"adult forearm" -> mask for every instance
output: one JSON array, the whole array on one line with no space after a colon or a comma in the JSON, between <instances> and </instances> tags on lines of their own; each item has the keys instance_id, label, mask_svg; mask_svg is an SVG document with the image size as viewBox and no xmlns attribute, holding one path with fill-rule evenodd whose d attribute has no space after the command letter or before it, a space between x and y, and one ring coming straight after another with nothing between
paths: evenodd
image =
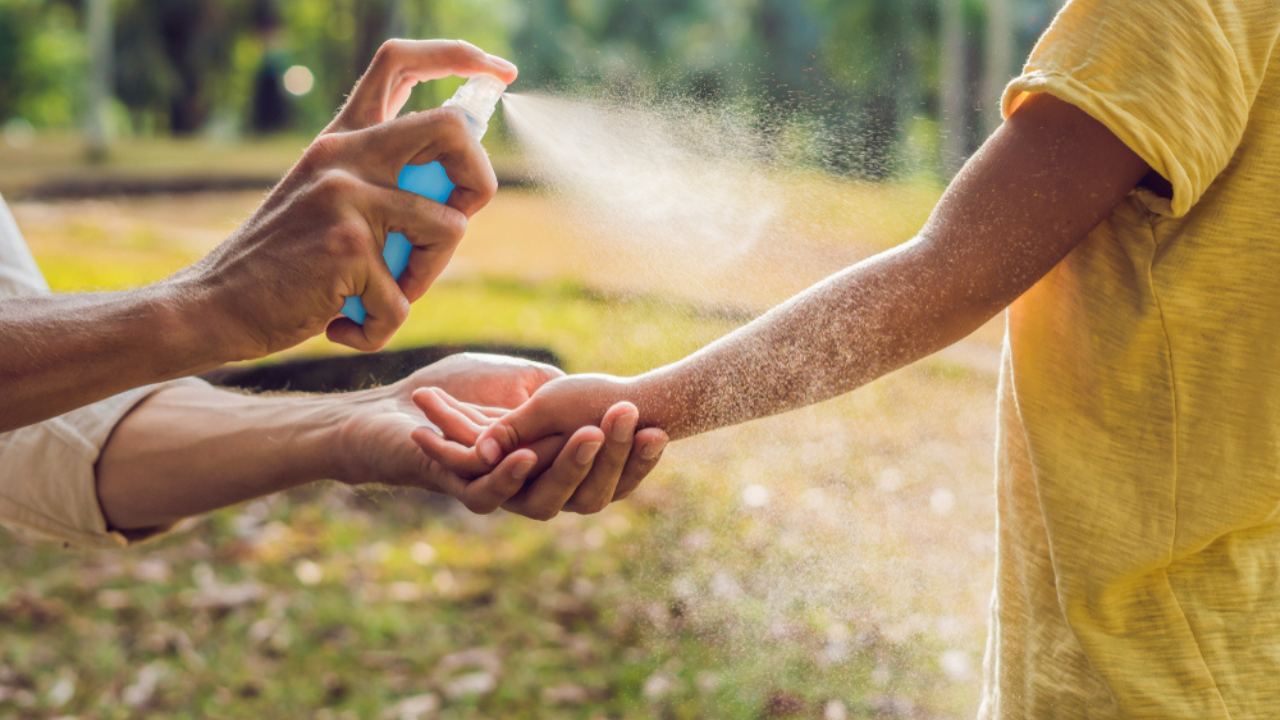
<instances>
[{"instance_id":1,"label":"adult forearm","mask_svg":"<svg viewBox=\"0 0 1280 720\"><path fill-rule=\"evenodd\" d=\"M222 356L220 344L207 325L194 321L200 301L199 292L176 281L169 281L125 292L69 294L0 300L0 422L0 432L32 424L136 387L201 372L233 358Z\"/></svg>"},{"instance_id":2,"label":"adult forearm","mask_svg":"<svg viewBox=\"0 0 1280 720\"><path fill-rule=\"evenodd\" d=\"M104 514L113 529L126 530L167 526L182 519L336 475L333 437L350 407L338 397L282 396L250 396L207 387L183 387L161 391L142 403L116 427L97 464L98 492Z\"/></svg>"}]
</instances>

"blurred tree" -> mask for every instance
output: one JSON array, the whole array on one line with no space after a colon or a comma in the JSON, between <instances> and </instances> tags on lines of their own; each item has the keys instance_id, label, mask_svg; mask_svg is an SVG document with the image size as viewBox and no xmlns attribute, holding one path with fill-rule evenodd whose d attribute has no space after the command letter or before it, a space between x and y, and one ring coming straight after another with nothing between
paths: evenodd
<instances>
[{"instance_id":1,"label":"blurred tree","mask_svg":"<svg viewBox=\"0 0 1280 720\"><path fill-rule=\"evenodd\" d=\"M80 120L84 101L82 80L87 65L86 48L77 13L79 3L44 0L0 0L0 97L0 121L21 117L40 127L69 127Z\"/></svg>"},{"instance_id":2,"label":"blurred tree","mask_svg":"<svg viewBox=\"0 0 1280 720\"><path fill-rule=\"evenodd\" d=\"M943 172L947 175L953 175L959 168L965 157L966 119L966 74L968 54L966 50L963 0L939 0L941 24L940 29L941 50L940 55L940 89L942 101L940 106Z\"/></svg>"},{"instance_id":3,"label":"blurred tree","mask_svg":"<svg viewBox=\"0 0 1280 720\"><path fill-rule=\"evenodd\" d=\"M38 25L39 10L34 3L21 3L10 0L0 3L0 65L7 70L0 74L0 119L19 115L18 106L21 99L39 84L38 79L31 77L33 73L32 63L27 61L32 51L31 31Z\"/></svg>"},{"instance_id":4,"label":"blurred tree","mask_svg":"<svg viewBox=\"0 0 1280 720\"><path fill-rule=\"evenodd\" d=\"M1015 42L1011 0L987 0L987 15L984 102L984 127L987 134L992 133L1002 123L1000 100L1004 87L1014 76L1016 69L1014 64Z\"/></svg>"},{"instance_id":5,"label":"blurred tree","mask_svg":"<svg viewBox=\"0 0 1280 720\"><path fill-rule=\"evenodd\" d=\"M280 48L283 20L273 0L256 0L253 10L253 26L264 49L254 80L251 120L251 127L254 132L264 133L282 130L288 127L291 119L290 102L285 89L283 80L287 64L284 51Z\"/></svg>"},{"instance_id":6,"label":"blurred tree","mask_svg":"<svg viewBox=\"0 0 1280 720\"><path fill-rule=\"evenodd\" d=\"M998 120L995 96L1062 0L538 0L275 0L272 28L265 30L259 12L264 0L108 0L115 3L116 93L140 132L192 133L207 127L230 133L239 128L292 128L310 132L325 124L383 40L390 36L462 37L521 64L520 88L603 86L625 96L684 97L697 101L734 104L754 111L767 146L804 149L827 169L878 178L901 170L904 147L919 155L921 136L934 136L933 121L947 117L948 157L954 160L972 150L981 135L979 113ZM85 44L87 0L0 0L0 120L21 114L40 127L74 125L86 117L84 82L90 70ZM297 97L280 92L279 76L292 64L304 65L316 80L310 91ZM419 89L409 103L415 109L439 104L457 81L444 81Z\"/></svg>"},{"instance_id":7,"label":"blurred tree","mask_svg":"<svg viewBox=\"0 0 1280 720\"><path fill-rule=\"evenodd\" d=\"M231 37L234 31L245 27L246 3L224 0L125 0L120 3L117 28L118 88L121 99L131 107L157 113L166 118L168 129L175 134L189 134L199 130L208 119L213 108L212 88L216 87L214 76L228 72L230 62Z\"/></svg>"},{"instance_id":8,"label":"blurred tree","mask_svg":"<svg viewBox=\"0 0 1280 720\"><path fill-rule=\"evenodd\" d=\"M893 172L894 149L909 121L936 104L937 79L926 77L925 59L936 55L938 42L934 3L927 0L815 0L826 30L821 47L827 71L849 95L848 121L852 125L842 136L848 165L875 179Z\"/></svg>"},{"instance_id":9,"label":"blurred tree","mask_svg":"<svg viewBox=\"0 0 1280 720\"><path fill-rule=\"evenodd\" d=\"M109 127L108 105L114 89L114 76L113 28L111 0L88 0L88 28L90 60L86 128L88 158L92 161L101 161L107 154L111 131Z\"/></svg>"}]
</instances>

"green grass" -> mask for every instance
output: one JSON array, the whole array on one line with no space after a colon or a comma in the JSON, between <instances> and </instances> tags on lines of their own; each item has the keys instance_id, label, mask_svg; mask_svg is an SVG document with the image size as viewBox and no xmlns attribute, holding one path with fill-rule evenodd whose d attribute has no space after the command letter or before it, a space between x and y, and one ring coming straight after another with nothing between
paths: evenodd
<instances>
[{"instance_id":1,"label":"green grass","mask_svg":"<svg viewBox=\"0 0 1280 720\"><path fill-rule=\"evenodd\" d=\"M439 718L821 718L828 703L842 702L850 717L968 717L975 706L990 570L993 377L934 359L834 402L675 444L658 472L634 498L595 517L564 516L544 525L509 516L471 517L446 500L414 492L360 492L322 485L214 514L167 538L129 551L73 553L0 539L0 716L24 718L381 718L406 698L434 695ZM536 283L521 278L474 275L443 281L416 307L395 345L495 341L550 347L573 369L631 374L676 358L733 329L743 320L652 297L603 293L578 279ZM105 226L116 214L59 217L58 229L33 235L34 250L55 288L121 287L161 278L199 254L192 245L143 221ZM949 676L940 660L947 651L967 659L972 671ZM744 503L745 487L767 487L767 504ZM318 339L294 353L334 352ZM493 688L464 693L468 681Z\"/></svg>"}]
</instances>

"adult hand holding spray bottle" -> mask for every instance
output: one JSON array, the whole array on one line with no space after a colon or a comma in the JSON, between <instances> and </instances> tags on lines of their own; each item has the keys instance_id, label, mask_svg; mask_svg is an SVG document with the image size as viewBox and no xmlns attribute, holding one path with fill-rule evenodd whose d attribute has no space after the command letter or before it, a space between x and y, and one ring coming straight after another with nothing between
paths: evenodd
<instances>
[{"instance_id":1,"label":"adult hand holding spray bottle","mask_svg":"<svg viewBox=\"0 0 1280 720\"><path fill-rule=\"evenodd\" d=\"M480 74L471 77L444 105L458 107L465 115L469 128L478 141L484 136L496 106L507 86L493 75ZM423 165L407 165L399 172L397 187L445 204L455 187L439 161ZM385 242L383 257L393 277L398 280L406 269L413 246L402 233L389 233ZM359 297L348 297L341 313L358 324L363 324L366 313Z\"/></svg>"}]
</instances>

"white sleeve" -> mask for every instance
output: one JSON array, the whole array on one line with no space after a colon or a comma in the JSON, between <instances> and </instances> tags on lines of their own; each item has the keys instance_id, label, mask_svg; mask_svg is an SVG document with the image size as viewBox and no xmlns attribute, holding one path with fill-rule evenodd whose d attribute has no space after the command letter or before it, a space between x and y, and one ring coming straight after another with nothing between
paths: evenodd
<instances>
[{"instance_id":1,"label":"white sleeve","mask_svg":"<svg viewBox=\"0 0 1280 720\"><path fill-rule=\"evenodd\" d=\"M70 547L122 547L145 536L152 536L169 528L157 528L149 534L130 533L130 539L108 528L97 497L95 468L99 455L114 428L136 405L158 390L182 384L204 384L201 380L191 378L131 390L49 420L0 435L0 524L28 539L59 541ZM46 293L50 291L4 202L0 197L0 303L4 298Z\"/></svg>"}]
</instances>

